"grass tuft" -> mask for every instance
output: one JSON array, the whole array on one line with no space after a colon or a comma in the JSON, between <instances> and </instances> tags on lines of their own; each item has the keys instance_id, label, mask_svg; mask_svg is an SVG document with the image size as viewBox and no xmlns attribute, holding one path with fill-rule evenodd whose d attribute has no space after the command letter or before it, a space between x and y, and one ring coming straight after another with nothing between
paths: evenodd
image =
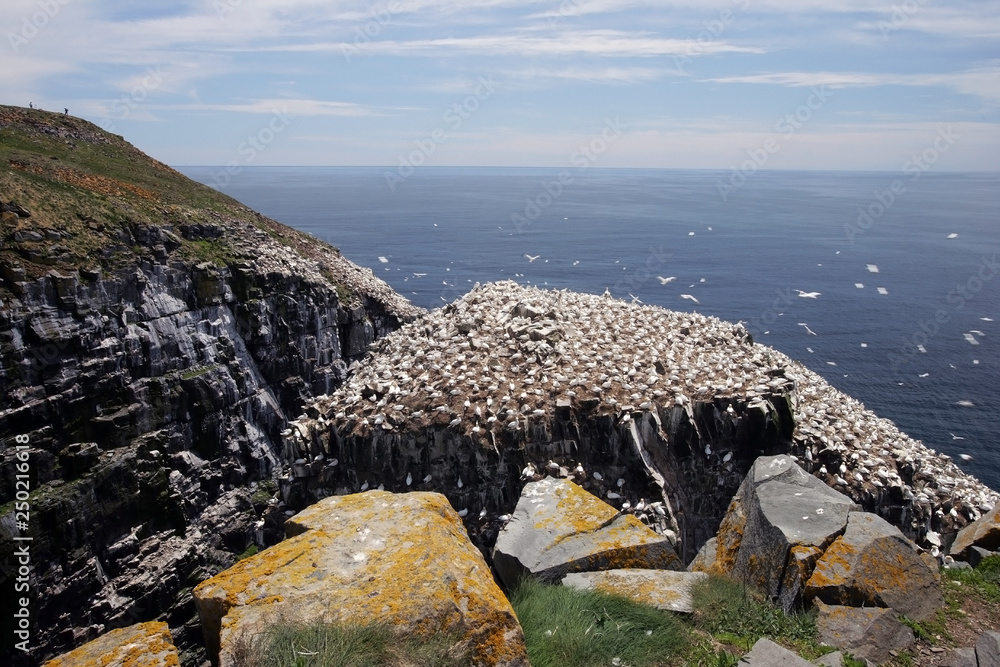
<instances>
[{"instance_id":1,"label":"grass tuft","mask_svg":"<svg viewBox=\"0 0 1000 667\"><path fill-rule=\"evenodd\" d=\"M510 598L524 632L531 667L586 667L616 664L638 667L677 664L679 654L687 648L687 630L674 614L620 597L592 591L582 591L568 587L544 584L526 578Z\"/></svg>"},{"instance_id":2,"label":"grass tuft","mask_svg":"<svg viewBox=\"0 0 1000 667\"><path fill-rule=\"evenodd\" d=\"M382 625L350 627L317 623L305 626L279 624L256 636L245 635L236 640L230 654L232 667L464 667L471 663L465 646L454 636L442 633L421 641L396 638L390 627Z\"/></svg>"},{"instance_id":3,"label":"grass tuft","mask_svg":"<svg viewBox=\"0 0 1000 667\"><path fill-rule=\"evenodd\" d=\"M815 612L801 612L786 614L759 592L747 588L740 582L724 577L711 575L693 585L692 594L695 610L692 620L695 627L742 651L748 651L759 638L766 637L782 644L809 659L819 657L830 650L819 645L815 621Z\"/></svg>"}]
</instances>

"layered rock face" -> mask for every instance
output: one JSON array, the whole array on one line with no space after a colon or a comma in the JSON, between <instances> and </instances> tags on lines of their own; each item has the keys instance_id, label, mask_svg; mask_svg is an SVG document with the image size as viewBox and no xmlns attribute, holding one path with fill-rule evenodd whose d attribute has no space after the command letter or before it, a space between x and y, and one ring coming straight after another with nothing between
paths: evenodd
<instances>
[{"instance_id":1,"label":"layered rock face","mask_svg":"<svg viewBox=\"0 0 1000 667\"><path fill-rule=\"evenodd\" d=\"M288 419L302 413L305 402L333 391L372 342L419 312L370 272L346 261L335 249L267 219L187 179L82 121L16 112L0 107L0 151L12 167L0 175L0 199L17 199L21 214L6 210L0 252L0 459L0 560L11 564L17 535L31 535L32 656L11 652L0 657L5 664L34 664L110 629L160 617L168 620L179 650L197 653L201 639L190 588L234 562L234 554L278 540L286 508L272 479L296 459L286 460L281 439ZM19 528L14 514L16 446L26 441L30 476L30 528ZM13 599L4 595L1 632L10 637ZM25 143L62 158L50 161L16 147ZM0 575L3 590L13 587L14 571L6 564ZM104 172L89 171L98 160Z\"/></svg>"},{"instance_id":2,"label":"layered rock face","mask_svg":"<svg viewBox=\"0 0 1000 667\"><path fill-rule=\"evenodd\" d=\"M913 440L790 358L754 342L742 327L699 315L625 303L608 297L528 288L508 282L482 285L451 305L423 316L381 342L344 387L313 404L310 418L298 420L287 445L304 459L322 456L339 464L320 471L303 470L297 485L315 495L346 493L378 484L389 490L435 489L468 512L470 531L485 550L493 544L501 517L512 512L524 482L538 478L538 471L568 478L627 512L640 514L659 529L676 531L680 556L687 562L714 533L751 463L760 455L791 454L814 476L922 542L927 533L953 532L996 504L997 494L964 473L947 458ZM662 525L650 509L654 502L667 515Z\"/></svg>"}]
</instances>

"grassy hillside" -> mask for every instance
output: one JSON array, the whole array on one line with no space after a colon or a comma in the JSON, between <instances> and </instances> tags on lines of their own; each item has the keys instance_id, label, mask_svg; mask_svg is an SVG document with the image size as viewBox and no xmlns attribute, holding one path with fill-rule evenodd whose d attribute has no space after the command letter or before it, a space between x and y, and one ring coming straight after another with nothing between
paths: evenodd
<instances>
[{"instance_id":1,"label":"grassy hillside","mask_svg":"<svg viewBox=\"0 0 1000 667\"><path fill-rule=\"evenodd\" d=\"M357 267L337 266L337 250L308 235L272 221L215 190L191 180L170 167L147 156L119 136L108 133L85 120L46 111L0 106L0 203L14 203L30 213L30 218L7 212L0 226L0 275L7 280L0 290L8 292L14 282L36 278L52 270L112 270L155 259L156 245L166 242L157 259L163 264L167 252L171 261L212 261L223 266L253 256L253 246L242 239L238 229L249 224L266 232L278 244L289 247L302 257L320 262L323 275L348 295L354 281L343 273L356 273ZM182 227L201 224L213 229L201 238L185 240ZM150 241L149 228L156 228Z\"/></svg>"}]
</instances>

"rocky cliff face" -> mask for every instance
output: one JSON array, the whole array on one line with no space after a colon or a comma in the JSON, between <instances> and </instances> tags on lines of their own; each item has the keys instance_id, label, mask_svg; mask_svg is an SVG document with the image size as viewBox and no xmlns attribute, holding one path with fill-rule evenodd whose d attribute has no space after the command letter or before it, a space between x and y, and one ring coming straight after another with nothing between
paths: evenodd
<instances>
[{"instance_id":1,"label":"rocky cliff face","mask_svg":"<svg viewBox=\"0 0 1000 667\"><path fill-rule=\"evenodd\" d=\"M0 272L0 459L0 543L4 664L35 664L115 627L165 618L186 661L196 660L202 640L190 591L195 584L232 564L239 552L280 538L285 509L273 480L295 461L285 459L282 433L306 402L335 390L373 341L419 312L369 272L346 261L334 248L267 219L145 157L119 139L79 120L0 106L0 204L4 204ZM12 633L17 536L31 536L31 656L6 645ZM24 528L15 512L17 444L27 444L31 515Z\"/></svg>"},{"instance_id":2,"label":"rocky cliff face","mask_svg":"<svg viewBox=\"0 0 1000 667\"><path fill-rule=\"evenodd\" d=\"M761 455L794 454L807 470L930 549L996 504L998 495L919 442L912 439L783 354L754 342L742 327L699 315L630 304L607 297L533 289L506 282L484 285L442 309L431 312L384 339L343 387L310 407L308 417L296 420L286 445L303 458L323 457L340 465L297 469L295 487L319 496L383 485L387 490L432 489L446 494L456 508L467 510L467 525L480 547L489 550L505 515L512 511L525 481L544 473L572 479L591 492L662 530L676 532L679 553L687 562L715 531L751 463Z\"/></svg>"}]
</instances>

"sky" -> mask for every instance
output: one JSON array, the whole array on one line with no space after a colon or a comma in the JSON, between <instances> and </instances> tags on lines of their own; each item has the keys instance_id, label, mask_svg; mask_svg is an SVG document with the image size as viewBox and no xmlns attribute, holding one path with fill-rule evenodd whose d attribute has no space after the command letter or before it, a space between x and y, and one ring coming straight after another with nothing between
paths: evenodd
<instances>
[{"instance_id":1,"label":"sky","mask_svg":"<svg viewBox=\"0 0 1000 667\"><path fill-rule=\"evenodd\" d=\"M915 162L935 171L1000 171L1000 2L994 0L825 1L815 0L376 0L1 0L0 103L70 112L119 134L153 157L172 165L278 166L282 165L393 166L400 174L425 166L571 166L716 169L904 170Z\"/></svg>"}]
</instances>

